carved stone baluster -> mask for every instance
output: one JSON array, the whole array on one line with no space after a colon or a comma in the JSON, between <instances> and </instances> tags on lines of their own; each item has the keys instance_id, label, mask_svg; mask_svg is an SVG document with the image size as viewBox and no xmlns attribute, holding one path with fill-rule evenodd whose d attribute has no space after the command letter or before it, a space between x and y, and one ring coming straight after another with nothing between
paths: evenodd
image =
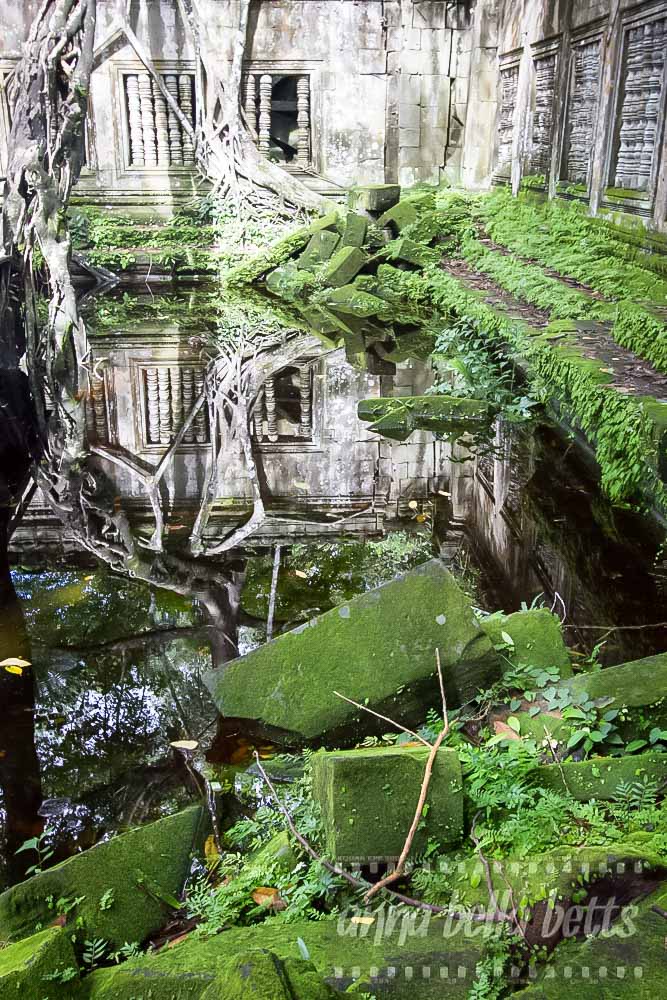
<instances>
[{"instance_id":1,"label":"carved stone baluster","mask_svg":"<svg viewBox=\"0 0 667 1000\"><path fill-rule=\"evenodd\" d=\"M255 433L258 441L262 441L265 436L265 397L264 388L262 387L258 392L255 410Z\"/></svg>"},{"instance_id":2,"label":"carved stone baluster","mask_svg":"<svg viewBox=\"0 0 667 1000\"><path fill-rule=\"evenodd\" d=\"M171 165L183 165L183 144L181 127L177 117L173 110L169 106L168 111L169 145L170 149L170 159ZM166 88L173 98L178 102L179 95L178 80L177 76L173 74L166 74L165 81Z\"/></svg>"},{"instance_id":3,"label":"carved stone baluster","mask_svg":"<svg viewBox=\"0 0 667 1000\"><path fill-rule=\"evenodd\" d=\"M600 42L595 41L574 47L574 67L572 91L568 109L568 136L565 173L566 179L573 183L587 184L599 96L600 74Z\"/></svg>"},{"instance_id":4,"label":"carved stone baluster","mask_svg":"<svg viewBox=\"0 0 667 1000\"><path fill-rule=\"evenodd\" d=\"M251 130L256 136L258 131L257 108L257 77L253 74L247 74L245 86L245 94L244 109L248 125Z\"/></svg>"},{"instance_id":5,"label":"carved stone baluster","mask_svg":"<svg viewBox=\"0 0 667 1000\"><path fill-rule=\"evenodd\" d=\"M550 165L552 140L553 110L556 73L556 55L552 54L535 60L535 109L533 121L532 147L530 158L530 172L536 174L548 174Z\"/></svg>"},{"instance_id":6,"label":"carved stone baluster","mask_svg":"<svg viewBox=\"0 0 667 1000\"><path fill-rule=\"evenodd\" d=\"M194 374L192 368L183 368L181 372L182 402L184 416L187 417L192 409L194 401ZM183 437L184 443L191 444L194 440L194 428L191 424Z\"/></svg>"},{"instance_id":7,"label":"carved stone baluster","mask_svg":"<svg viewBox=\"0 0 667 1000\"><path fill-rule=\"evenodd\" d=\"M179 105L187 122L193 123L192 78L190 74L181 74L178 79L179 87ZM189 166L194 164L194 146L193 141L190 135L183 131L183 160L184 164Z\"/></svg>"},{"instance_id":8,"label":"carved stone baluster","mask_svg":"<svg viewBox=\"0 0 667 1000\"><path fill-rule=\"evenodd\" d=\"M171 426L172 434L175 436L179 431L184 419L181 380L179 367L175 366L169 369L171 409Z\"/></svg>"},{"instance_id":9,"label":"carved stone baluster","mask_svg":"<svg viewBox=\"0 0 667 1000\"><path fill-rule=\"evenodd\" d=\"M267 424L268 440L273 443L277 442L279 437L278 433L276 407L274 378L267 378L264 385L265 403L266 408Z\"/></svg>"},{"instance_id":10,"label":"carved stone baluster","mask_svg":"<svg viewBox=\"0 0 667 1000\"><path fill-rule=\"evenodd\" d=\"M153 80L152 85L153 98L155 111L155 120L157 155L157 161L159 166L167 168L170 164L170 153L167 109L167 105L165 100Z\"/></svg>"},{"instance_id":11,"label":"carved stone baluster","mask_svg":"<svg viewBox=\"0 0 667 1000\"><path fill-rule=\"evenodd\" d=\"M514 66L501 69L500 73L501 87L501 97L498 124L498 161L497 172L504 175L510 173L511 168L515 112L518 84L519 66Z\"/></svg>"},{"instance_id":12,"label":"carved stone baluster","mask_svg":"<svg viewBox=\"0 0 667 1000\"><path fill-rule=\"evenodd\" d=\"M141 114L141 120L143 140L145 166L157 166L157 158L154 111L151 79L149 73L143 73L138 75L138 80Z\"/></svg>"},{"instance_id":13,"label":"carved stone baluster","mask_svg":"<svg viewBox=\"0 0 667 1000\"><path fill-rule=\"evenodd\" d=\"M310 82L308 76L300 76L297 82L297 122L298 128L297 151L297 162L300 167L307 167L310 162Z\"/></svg>"},{"instance_id":14,"label":"carved stone baluster","mask_svg":"<svg viewBox=\"0 0 667 1000\"><path fill-rule=\"evenodd\" d=\"M144 156L144 149L141 119L141 110L138 79L137 75L128 75L126 79L126 85L130 150L130 162L132 166L143 166L145 161Z\"/></svg>"},{"instance_id":15,"label":"carved stone baluster","mask_svg":"<svg viewBox=\"0 0 667 1000\"><path fill-rule=\"evenodd\" d=\"M158 392L158 374L156 368L151 367L145 370L146 390L146 418L147 440L147 444L158 444L160 439L159 403Z\"/></svg>"},{"instance_id":16,"label":"carved stone baluster","mask_svg":"<svg viewBox=\"0 0 667 1000\"><path fill-rule=\"evenodd\" d=\"M647 190L650 184L656 147L664 70L667 17L635 27L628 32L623 79L623 97L620 112L614 181L615 186L638 190Z\"/></svg>"},{"instance_id":17,"label":"carved stone baluster","mask_svg":"<svg viewBox=\"0 0 667 1000\"><path fill-rule=\"evenodd\" d=\"M300 420L299 431L299 435L304 438L310 438L312 434L311 409L312 403L312 392L311 388L312 384L310 367L304 366L299 369Z\"/></svg>"},{"instance_id":18,"label":"carved stone baluster","mask_svg":"<svg viewBox=\"0 0 667 1000\"><path fill-rule=\"evenodd\" d=\"M105 385L103 379L93 378L90 385L94 415L95 435L96 441L102 444L108 443L108 434Z\"/></svg>"},{"instance_id":19,"label":"carved stone baluster","mask_svg":"<svg viewBox=\"0 0 667 1000\"><path fill-rule=\"evenodd\" d=\"M157 370L158 388L159 418L159 440L161 444L168 444L170 440L171 430L171 406L169 376L169 369L161 365Z\"/></svg>"},{"instance_id":20,"label":"carved stone baluster","mask_svg":"<svg viewBox=\"0 0 667 1000\"><path fill-rule=\"evenodd\" d=\"M270 144L271 112L272 100L272 77L266 74L261 76L259 91L260 95L259 118L258 132L259 142L259 151L265 155L268 155Z\"/></svg>"},{"instance_id":21,"label":"carved stone baluster","mask_svg":"<svg viewBox=\"0 0 667 1000\"><path fill-rule=\"evenodd\" d=\"M207 419L206 408L202 405L194 421L194 431L195 441L199 444L204 444L208 442ZM204 389L204 370L201 366L194 369L194 396L196 400Z\"/></svg>"},{"instance_id":22,"label":"carved stone baluster","mask_svg":"<svg viewBox=\"0 0 667 1000\"><path fill-rule=\"evenodd\" d=\"M92 388L85 403L85 414L86 434L89 442L95 442L96 440L95 415L92 394Z\"/></svg>"}]
</instances>

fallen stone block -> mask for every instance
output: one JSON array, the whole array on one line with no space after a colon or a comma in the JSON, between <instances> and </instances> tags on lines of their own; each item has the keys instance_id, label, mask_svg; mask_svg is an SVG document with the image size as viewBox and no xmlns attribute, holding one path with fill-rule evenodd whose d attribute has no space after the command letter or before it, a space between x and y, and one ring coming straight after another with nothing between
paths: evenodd
<instances>
[{"instance_id":1,"label":"fallen stone block","mask_svg":"<svg viewBox=\"0 0 667 1000\"><path fill-rule=\"evenodd\" d=\"M567 792L580 802L592 800L609 801L617 798L621 784L630 785L639 782L647 781L662 786L667 780L667 753L656 751L622 757L607 757L581 761L565 761L559 766L552 764L543 765L538 769L536 782L539 786L561 792Z\"/></svg>"},{"instance_id":2,"label":"fallen stone block","mask_svg":"<svg viewBox=\"0 0 667 1000\"><path fill-rule=\"evenodd\" d=\"M0 950L0 996L5 1000L68 1000L79 985L78 967L69 933L62 927L50 927L21 941ZM63 982L48 977L67 970L74 974Z\"/></svg>"},{"instance_id":3,"label":"fallen stone block","mask_svg":"<svg viewBox=\"0 0 667 1000\"><path fill-rule=\"evenodd\" d=\"M312 236L306 248L299 257L297 263L297 268L302 269L315 270L332 256L339 244L340 238L337 233L326 230L322 230Z\"/></svg>"},{"instance_id":4,"label":"fallen stone block","mask_svg":"<svg viewBox=\"0 0 667 1000\"><path fill-rule=\"evenodd\" d=\"M439 648L448 702L453 707L468 701L481 689L488 687L500 676L499 658L477 621L468 600L441 561L433 560L385 585L365 593L207 675L204 679L222 715L246 719L249 730L271 733L277 741L289 744L321 739L340 744L374 728L373 717L363 714L333 693L337 691L405 724L423 721L426 707L439 704L438 683L435 671L435 649Z\"/></svg>"},{"instance_id":5,"label":"fallen stone block","mask_svg":"<svg viewBox=\"0 0 667 1000\"><path fill-rule=\"evenodd\" d=\"M398 260L423 268L430 264L436 263L441 256L441 252L436 249L425 246L405 236L393 242L389 249L391 255L391 259Z\"/></svg>"},{"instance_id":6,"label":"fallen stone block","mask_svg":"<svg viewBox=\"0 0 667 1000\"><path fill-rule=\"evenodd\" d=\"M487 401L439 395L427 396L397 397L378 397L362 400L358 404L358 419L372 422L370 429L386 435L387 428L402 433L402 441L415 430L429 430L443 434L460 433L477 430L486 425L490 425L495 413L493 407Z\"/></svg>"},{"instance_id":7,"label":"fallen stone block","mask_svg":"<svg viewBox=\"0 0 667 1000\"><path fill-rule=\"evenodd\" d=\"M656 1000L667 995L667 963L665 959L665 919L661 912L667 910L667 891L663 885L647 897L615 914L616 919L605 933L593 934L580 941L572 937L558 946L548 966L537 973L538 982L513 995L518 1000L585 1000Z\"/></svg>"},{"instance_id":8,"label":"fallen stone block","mask_svg":"<svg viewBox=\"0 0 667 1000\"><path fill-rule=\"evenodd\" d=\"M356 212L361 211L378 214L384 212L399 202L401 191L400 185L390 184L372 184L351 188L347 198L349 208Z\"/></svg>"},{"instance_id":9,"label":"fallen stone block","mask_svg":"<svg viewBox=\"0 0 667 1000\"><path fill-rule=\"evenodd\" d=\"M205 941L192 936L170 948L129 960L119 967L97 970L89 977L89 1000L199 1000L220 974L221 963L256 948L266 949L284 961L289 975L293 973L288 961L302 958L304 948L320 976L340 994L354 986L356 995L367 993L381 1000L465 1000L475 976L475 967L485 952L484 930L461 921L445 922L416 910L389 906L360 923L356 907L332 920L286 922L271 917L260 924L230 929Z\"/></svg>"},{"instance_id":10,"label":"fallen stone block","mask_svg":"<svg viewBox=\"0 0 667 1000\"><path fill-rule=\"evenodd\" d=\"M434 194L427 192L422 192L402 199L395 205L382 214L378 220L378 227L390 227L395 231L400 232L408 226L416 223L424 212L434 207Z\"/></svg>"},{"instance_id":11,"label":"fallen stone block","mask_svg":"<svg viewBox=\"0 0 667 1000\"><path fill-rule=\"evenodd\" d=\"M83 897L68 917L67 930L81 940L94 937L104 939L111 948L119 948L126 942L141 942L163 924L169 911L178 906L177 898L188 875L192 854L201 852L208 827L207 813L199 806L193 806L181 812L100 843L60 864L8 889L0 895L0 940L15 940L33 933L37 924L43 925L53 920L54 914L48 907L47 899ZM100 904L103 897L108 901L103 909Z\"/></svg>"},{"instance_id":12,"label":"fallen stone block","mask_svg":"<svg viewBox=\"0 0 667 1000\"><path fill-rule=\"evenodd\" d=\"M347 215L341 241L342 245L349 246L362 247L365 242L368 224L366 218L353 212L349 212Z\"/></svg>"},{"instance_id":13,"label":"fallen stone block","mask_svg":"<svg viewBox=\"0 0 667 1000\"><path fill-rule=\"evenodd\" d=\"M613 698L609 708L619 708L623 706L630 708L646 707L654 705L667 696L667 652L607 668L591 673L581 674L565 682L565 686L577 697L586 693L590 699Z\"/></svg>"},{"instance_id":14,"label":"fallen stone block","mask_svg":"<svg viewBox=\"0 0 667 1000\"><path fill-rule=\"evenodd\" d=\"M369 258L362 250L353 246L343 246L338 249L323 267L321 273L321 278L324 284L333 287L337 287L349 284L367 262Z\"/></svg>"},{"instance_id":15,"label":"fallen stone block","mask_svg":"<svg viewBox=\"0 0 667 1000\"><path fill-rule=\"evenodd\" d=\"M231 287L252 283L291 258L305 248L313 234L325 230L334 230L338 222L338 211L335 210L319 218L309 225L289 234L271 246L238 265L235 269L226 276L225 283Z\"/></svg>"},{"instance_id":16,"label":"fallen stone block","mask_svg":"<svg viewBox=\"0 0 667 1000\"><path fill-rule=\"evenodd\" d=\"M325 306L336 311L364 318L372 316L388 315L388 306L387 302L358 288L353 284L348 284L330 290L322 296L322 302Z\"/></svg>"},{"instance_id":17,"label":"fallen stone block","mask_svg":"<svg viewBox=\"0 0 667 1000\"><path fill-rule=\"evenodd\" d=\"M287 301L294 301L303 297L307 289L312 287L313 277L307 270L301 270L291 261L277 268L268 275L266 281L266 287L273 294Z\"/></svg>"},{"instance_id":18,"label":"fallen stone block","mask_svg":"<svg viewBox=\"0 0 667 1000\"><path fill-rule=\"evenodd\" d=\"M273 952L257 948L242 953L221 963L216 981L204 992L202 1000L334 1000L337 994L321 977L311 962L297 959L281 959Z\"/></svg>"},{"instance_id":19,"label":"fallen stone block","mask_svg":"<svg viewBox=\"0 0 667 1000\"><path fill-rule=\"evenodd\" d=\"M332 346L336 346L340 336L340 327L335 318L325 309L313 304L307 305L299 305L299 310L313 331L322 337L328 337ZM337 336L331 337L332 334Z\"/></svg>"},{"instance_id":20,"label":"fallen stone block","mask_svg":"<svg viewBox=\"0 0 667 1000\"><path fill-rule=\"evenodd\" d=\"M429 752L428 747L413 746L317 753L313 759L313 794L320 807L325 832L327 855L345 863L398 860L414 817ZM454 750L440 749L434 763L423 824L416 834L413 843L413 856L423 853L429 841L438 841L443 851L459 843L463 834L463 802L461 768L458 755Z\"/></svg>"},{"instance_id":21,"label":"fallen stone block","mask_svg":"<svg viewBox=\"0 0 667 1000\"><path fill-rule=\"evenodd\" d=\"M545 669L551 667L557 668L561 678L569 678L572 674L570 659L563 637L560 620L546 608L537 608L506 615L492 615L480 620L481 627L491 640L494 645L503 647L503 653L513 666L524 665ZM512 639L513 645L507 644L503 637L503 632Z\"/></svg>"}]
</instances>

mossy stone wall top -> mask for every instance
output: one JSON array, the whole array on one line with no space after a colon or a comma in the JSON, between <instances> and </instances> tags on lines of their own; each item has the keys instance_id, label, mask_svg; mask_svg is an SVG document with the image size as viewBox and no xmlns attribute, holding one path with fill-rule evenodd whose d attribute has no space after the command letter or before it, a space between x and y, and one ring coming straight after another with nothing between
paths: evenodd
<instances>
[{"instance_id":1,"label":"mossy stone wall top","mask_svg":"<svg viewBox=\"0 0 667 1000\"><path fill-rule=\"evenodd\" d=\"M275 738L289 744L324 738L339 743L356 737L361 727L355 726L359 711L335 695L335 691L406 723L423 721L427 706L439 704L438 684L435 672L435 649L440 650L447 696L452 707L468 701L481 688L489 686L500 674L499 660L488 637L481 631L469 602L441 561L433 560L390 583L359 596L209 674L204 678L222 715L257 721L260 729L271 726ZM371 729L375 720L364 714L363 731Z\"/></svg>"},{"instance_id":2,"label":"mossy stone wall top","mask_svg":"<svg viewBox=\"0 0 667 1000\"><path fill-rule=\"evenodd\" d=\"M563 639L561 625L558 617L545 608L535 608L501 617L495 615L481 621L481 627L495 645L503 643L502 632L507 633L514 642L513 648L504 648L504 654L513 665L524 665L542 668L557 667L562 678L569 678L572 674L569 655Z\"/></svg>"},{"instance_id":3,"label":"mossy stone wall top","mask_svg":"<svg viewBox=\"0 0 667 1000\"><path fill-rule=\"evenodd\" d=\"M592 699L612 696L615 700L613 707L627 706L631 708L655 704L667 695L667 653L662 653L575 677L568 681L567 685L574 694L580 696L585 693Z\"/></svg>"}]
</instances>

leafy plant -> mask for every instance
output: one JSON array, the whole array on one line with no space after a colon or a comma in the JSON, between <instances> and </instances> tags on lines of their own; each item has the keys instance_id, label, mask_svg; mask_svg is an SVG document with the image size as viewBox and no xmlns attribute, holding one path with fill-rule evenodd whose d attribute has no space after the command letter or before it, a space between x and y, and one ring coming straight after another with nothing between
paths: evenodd
<instances>
[{"instance_id":1,"label":"leafy plant","mask_svg":"<svg viewBox=\"0 0 667 1000\"><path fill-rule=\"evenodd\" d=\"M26 851L35 851L37 855L37 861L26 870L26 875L37 874L41 873L44 869L48 860L54 856L54 850L49 841L52 831L47 827L36 837L31 838L27 840L19 847L15 853L19 854Z\"/></svg>"},{"instance_id":2,"label":"leafy plant","mask_svg":"<svg viewBox=\"0 0 667 1000\"><path fill-rule=\"evenodd\" d=\"M108 942L100 938L92 938L84 941L82 956L82 960L85 966L90 970L96 968L104 958L108 948Z\"/></svg>"}]
</instances>

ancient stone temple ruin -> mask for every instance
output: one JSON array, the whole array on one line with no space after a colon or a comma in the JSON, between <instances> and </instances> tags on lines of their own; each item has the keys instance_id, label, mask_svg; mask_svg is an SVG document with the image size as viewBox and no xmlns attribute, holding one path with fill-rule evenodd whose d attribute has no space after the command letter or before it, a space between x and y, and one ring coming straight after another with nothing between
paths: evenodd
<instances>
[{"instance_id":1,"label":"ancient stone temple ruin","mask_svg":"<svg viewBox=\"0 0 667 1000\"><path fill-rule=\"evenodd\" d=\"M325 194L342 194L349 185L396 181L402 185L443 180L468 186L509 183L516 191L523 178L552 195L588 201L593 212L623 212L663 231L667 212L667 176L664 168L665 65L667 48L667 10L662 2L517 3L491 0L256 0L251 6L248 46L243 67L243 108L260 150ZM175 206L202 185L195 174L193 145L132 46L115 25L114 0L98 0L95 58L86 142L86 165L75 197L106 206ZM137 38L187 120L202 114L194 99L194 56L177 0L133 0ZM37 3L3 4L3 31L0 43L0 170L6 161L6 143L11 120L10 78ZM222 59L228 59L238 5L232 0L207 0L206 30Z\"/></svg>"}]
</instances>

